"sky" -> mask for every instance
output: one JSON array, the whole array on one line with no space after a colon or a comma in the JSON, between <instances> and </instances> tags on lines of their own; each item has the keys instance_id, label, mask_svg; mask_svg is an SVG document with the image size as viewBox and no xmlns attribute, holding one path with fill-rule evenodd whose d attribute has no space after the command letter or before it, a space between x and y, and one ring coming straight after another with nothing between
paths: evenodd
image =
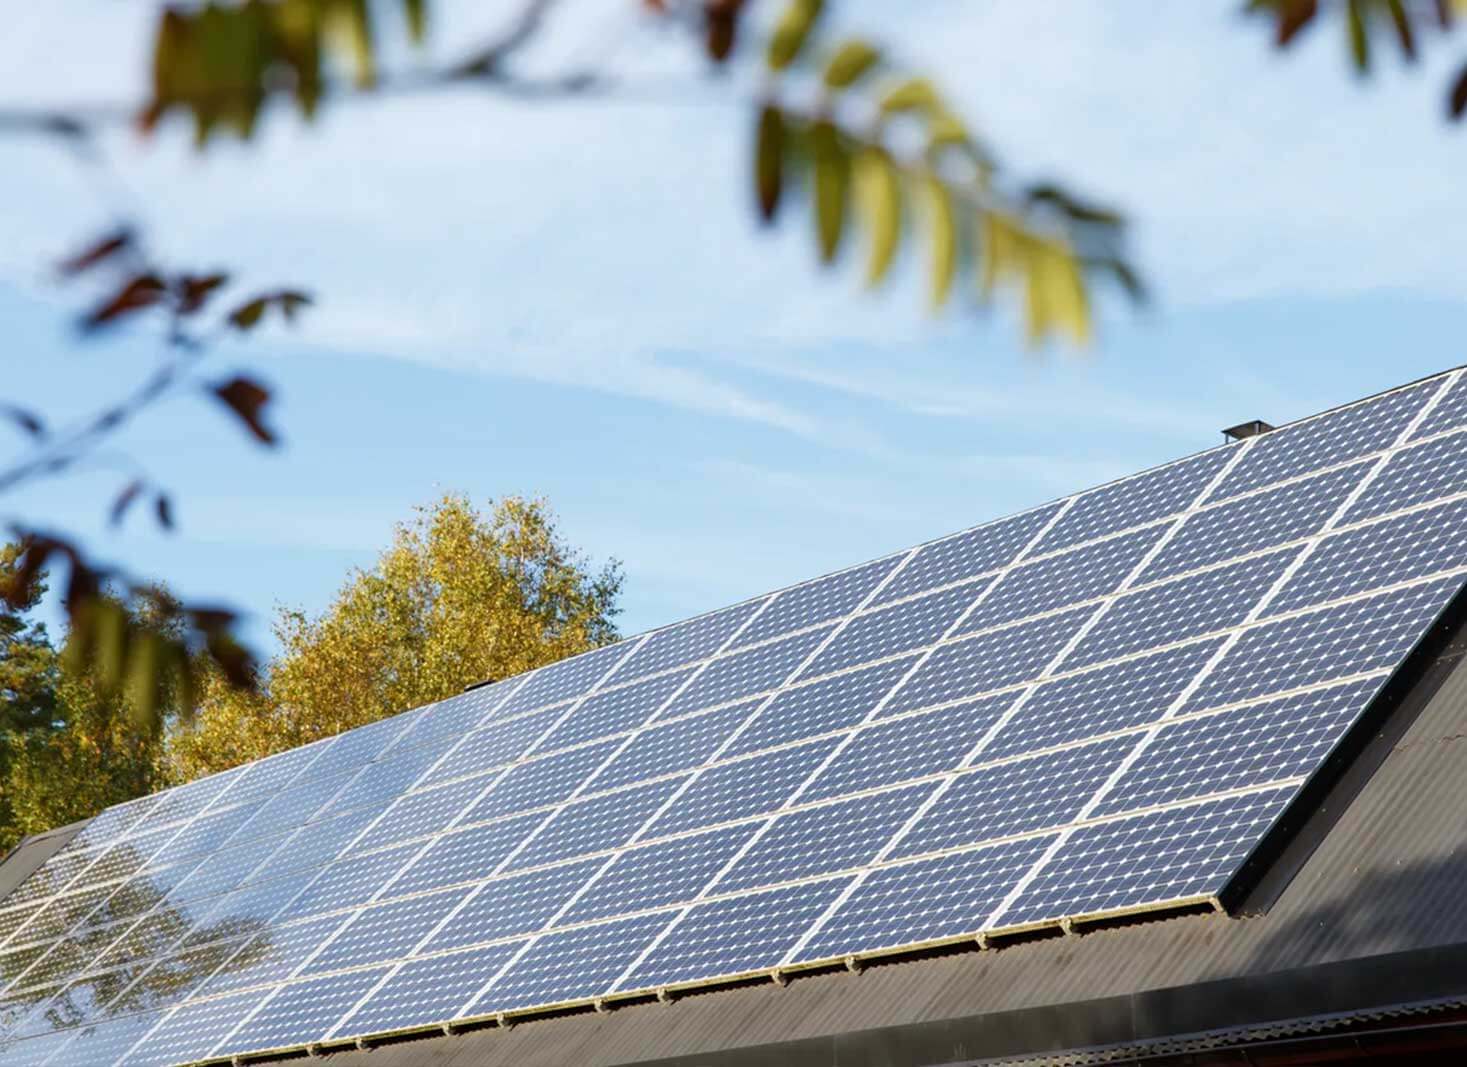
<instances>
[{"instance_id":1,"label":"sky","mask_svg":"<svg viewBox=\"0 0 1467 1067\"><path fill-rule=\"evenodd\" d=\"M445 491L547 496L569 543L625 567L622 631L630 634L955 531L1217 443L1221 427L1258 417L1278 424L1464 362L1467 224L1458 191L1467 135L1441 118L1451 50L1434 46L1415 69L1388 59L1368 83L1351 76L1338 27L1320 27L1286 57L1232 4L1059 0L972 4L942 0L839 4L838 26L882 42L903 65L932 75L1017 181L1052 179L1121 207L1134 222L1133 254L1156 294L1143 312L1105 299L1093 348L1028 353L1006 311L926 313L917 256L903 260L889 292L864 292L856 264L819 271L807 217L795 212L773 232L756 225L748 184L752 76L709 77L686 38L651 28L633 0L568 0L527 62L536 70L593 59L618 78L612 97L531 104L469 89L341 102L308 127L284 110L267 115L256 142L195 152L181 123L146 139L121 128L101 138L99 167L41 139L0 139L0 319L7 401L38 408L59 426L122 392L158 360L157 337L140 331L81 344L72 325L85 292L57 285L53 263L120 217L135 219L167 263L231 269L245 286L301 285L319 298L302 323L219 345L206 364L215 378L246 369L273 383L282 449L256 449L199 390L173 398L122 434L110 452L78 474L9 494L0 515L76 532L98 556L165 579L183 595L242 607L251 639L270 651L269 620L279 605L319 612L356 567L370 566L398 523ZM0 106L134 103L145 85L151 0L77 0L14 11L0 46ZM118 531L104 521L110 499L130 476L113 452L141 465L175 497L180 528L165 535L137 514ZM427 60L452 57L494 30L508 5L437 2ZM0 439L10 462L25 451L19 435Z\"/></svg>"}]
</instances>

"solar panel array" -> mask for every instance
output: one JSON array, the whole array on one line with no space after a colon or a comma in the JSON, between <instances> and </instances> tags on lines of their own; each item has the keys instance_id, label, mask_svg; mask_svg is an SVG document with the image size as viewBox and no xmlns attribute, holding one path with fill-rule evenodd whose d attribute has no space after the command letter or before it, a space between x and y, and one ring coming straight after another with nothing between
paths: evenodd
<instances>
[{"instance_id":1,"label":"solar panel array","mask_svg":"<svg viewBox=\"0 0 1467 1067\"><path fill-rule=\"evenodd\" d=\"M1453 597L1467 572L1467 378L1453 372L925 545L658 631L104 812L0 904L0 1058L9 1065L162 1064L285 1049L729 979L1084 918L1217 900L1265 833Z\"/></svg>"}]
</instances>

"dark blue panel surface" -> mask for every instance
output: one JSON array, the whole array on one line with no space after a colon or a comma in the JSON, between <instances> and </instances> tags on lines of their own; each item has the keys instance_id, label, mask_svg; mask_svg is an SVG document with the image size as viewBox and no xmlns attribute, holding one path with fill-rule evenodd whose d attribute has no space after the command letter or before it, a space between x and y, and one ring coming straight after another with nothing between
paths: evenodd
<instances>
[{"instance_id":1,"label":"dark blue panel surface","mask_svg":"<svg viewBox=\"0 0 1467 1067\"><path fill-rule=\"evenodd\" d=\"M1159 525L1075 549L1016 567L1001 577L985 599L970 612L958 628L958 633L968 633L1113 592L1167 529Z\"/></svg>"},{"instance_id":2,"label":"dark blue panel surface","mask_svg":"<svg viewBox=\"0 0 1467 1067\"><path fill-rule=\"evenodd\" d=\"M395 896L488 877L543 819L543 815L531 814L449 833L435 841L389 889L387 895ZM393 849L388 852L397 857L404 849Z\"/></svg>"},{"instance_id":3,"label":"dark blue panel surface","mask_svg":"<svg viewBox=\"0 0 1467 1067\"><path fill-rule=\"evenodd\" d=\"M1011 693L872 724L858 731L850 742L802 795L802 800L812 801L881 786L951 769L957 765L1017 698Z\"/></svg>"},{"instance_id":4,"label":"dark blue panel surface","mask_svg":"<svg viewBox=\"0 0 1467 1067\"><path fill-rule=\"evenodd\" d=\"M1220 637L1085 671L1041 686L997 734L982 755L989 759L1042 749L1154 721L1162 716L1223 642Z\"/></svg>"},{"instance_id":5,"label":"dark blue panel surface","mask_svg":"<svg viewBox=\"0 0 1467 1067\"><path fill-rule=\"evenodd\" d=\"M228 1048L239 1051L262 1050L316 1042L382 978L386 971L381 968L306 979L287 986L271 999L228 1039Z\"/></svg>"},{"instance_id":6,"label":"dark blue panel surface","mask_svg":"<svg viewBox=\"0 0 1467 1067\"><path fill-rule=\"evenodd\" d=\"M521 758L540 735L551 729L566 711L565 705L506 720L494 720L461 738L461 742L424 776L420 784L425 787L460 778L479 775Z\"/></svg>"},{"instance_id":7,"label":"dark blue panel surface","mask_svg":"<svg viewBox=\"0 0 1467 1067\"><path fill-rule=\"evenodd\" d=\"M626 641L568 658L538 669L497 709L495 717L500 718L579 697L595 688L632 649L636 641Z\"/></svg>"},{"instance_id":8,"label":"dark blue panel surface","mask_svg":"<svg viewBox=\"0 0 1467 1067\"><path fill-rule=\"evenodd\" d=\"M1148 748L1097 807L1098 816L1270 783L1307 774L1316 768L1366 706L1384 680L1377 678L1245 706L1212 716L1183 720L1164 726Z\"/></svg>"},{"instance_id":9,"label":"dark blue panel surface","mask_svg":"<svg viewBox=\"0 0 1467 1067\"><path fill-rule=\"evenodd\" d=\"M655 822L646 836L657 837L776 810L782 804L836 745L837 739L828 738L791 748L754 756L711 768L698 776L689 787Z\"/></svg>"},{"instance_id":10,"label":"dark blue panel surface","mask_svg":"<svg viewBox=\"0 0 1467 1067\"><path fill-rule=\"evenodd\" d=\"M1077 829L997 921L997 926L1018 925L1064 916L1081 916L1215 894L1234 873L1295 792L1290 788L1225 798Z\"/></svg>"},{"instance_id":11,"label":"dark blue panel surface","mask_svg":"<svg viewBox=\"0 0 1467 1067\"><path fill-rule=\"evenodd\" d=\"M963 698L1005 687L1033 678L1041 672L1094 612L1089 607L1021 623L939 647L903 685L882 711L886 715Z\"/></svg>"},{"instance_id":12,"label":"dark blue panel surface","mask_svg":"<svg viewBox=\"0 0 1467 1067\"><path fill-rule=\"evenodd\" d=\"M1004 566L1011 562L1057 512L1060 506L1057 502L927 544L919 548L915 556L875 599L878 604L980 575Z\"/></svg>"},{"instance_id":13,"label":"dark blue panel surface","mask_svg":"<svg viewBox=\"0 0 1467 1067\"><path fill-rule=\"evenodd\" d=\"M778 687L787 680L801 663L828 635L831 628L826 626L724 656L710 663L696 679L669 704L663 715L667 717L738 699Z\"/></svg>"},{"instance_id":14,"label":"dark blue panel surface","mask_svg":"<svg viewBox=\"0 0 1467 1067\"><path fill-rule=\"evenodd\" d=\"M716 975L732 975L775 968L802 934L849 883L848 877L761 892L693 906L619 987L626 989L649 989Z\"/></svg>"},{"instance_id":15,"label":"dark blue panel surface","mask_svg":"<svg viewBox=\"0 0 1467 1067\"><path fill-rule=\"evenodd\" d=\"M734 646L748 645L790 631L803 628L848 614L855 609L901 560L902 556L896 555L815 580L779 593L769 607L738 636Z\"/></svg>"},{"instance_id":16,"label":"dark blue panel surface","mask_svg":"<svg viewBox=\"0 0 1467 1067\"><path fill-rule=\"evenodd\" d=\"M516 765L481 799L471 808L466 821L481 821L548 805L558 804L569 798L619 746L619 742L609 740Z\"/></svg>"},{"instance_id":17,"label":"dark blue panel surface","mask_svg":"<svg viewBox=\"0 0 1467 1067\"><path fill-rule=\"evenodd\" d=\"M744 823L712 830L705 833L637 847L622 853L565 915L564 925L692 900L758 828L756 823Z\"/></svg>"},{"instance_id":18,"label":"dark blue panel surface","mask_svg":"<svg viewBox=\"0 0 1467 1067\"><path fill-rule=\"evenodd\" d=\"M288 977L333 934L344 926L348 916L339 914L285 926L270 926L237 945L236 951L229 955L214 975L203 984L200 995L209 997L246 988L274 984Z\"/></svg>"},{"instance_id":19,"label":"dark blue panel surface","mask_svg":"<svg viewBox=\"0 0 1467 1067\"><path fill-rule=\"evenodd\" d=\"M987 580L944 590L868 612L855 618L841 630L803 673L805 677L813 677L858 664L927 646L942 637L987 586Z\"/></svg>"},{"instance_id":20,"label":"dark blue panel surface","mask_svg":"<svg viewBox=\"0 0 1467 1067\"><path fill-rule=\"evenodd\" d=\"M1194 502L1233 454L1228 448L1218 448L1161 468L1141 473L1081 494L1034 549L1034 554L1043 554L1181 512Z\"/></svg>"},{"instance_id":21,"label":"dark blue panel surface","mask_svg":"<svg viewBox=\"0 0 1467 1067\"><path fill-rule=\"evenodd\" d=\"M749 701L659 724L642 732L594 777L592 787L599 790L612 788L642 779L689 769L703 763L761 703L760 698Z\"/></svg>"},{"instance_id":22,"label":"dark blue panel surface","mask_svg":"<svg viewBox=\"0 0 1467 1067\"><path fill-rule=\"evenodd\" d=\"M1241 624L1298 554L1299 548L1287 548L1201 573L1183 576L1122 596L1111 604L1094 627L1061 664L1061 669L1073 669Z\"/></svg>"},{"instance_id":23,"label":"dark blue panel surface","mask_svg":"<svg viewBox=\"0 0 1467 1067\"><path fill-rule=\"evenodd\" d=\"M156 1067L205 1058L268 994L270 990L257 990L216 999L186 1003L162 1019L141 1042L128 1053L125 1061L126 1067Z\"/></svg>"},{"instance_id":24,"label":"dark blue panel surface","mask_svg":"<svg viewBox=\"0 0 1467 1067\"><path fill-rule=\"evenodd\" d=\"M1365 461L1211 507L1188 517L1172 540L1157 554L1138 578L1138 585L1308 536L1320 530L1373 465Z\"/></svg>"},{"instance_id":25,"label":"dark blue panel surface","mask_svg":"<svg viewBox=\"0 0 1467 1067\"><path fill-rule=\"evenodd\" d=\"M1223 498L1319 468L1342 463L1390 446L1398 438L1442 382L1437 378L1310 419L1297 425L1287 426L1253 439L1249 453L1232 469L1211 499Z\"/></svg>"},{"instance_id":26,"label":"dark blue panel surface","mask_svg":"<svg viewBox=\"0 0 1467 1067\"><path fill-rule=\"evenodd\" d=\"M762 598L715 612L651 633L625 662L619 665L614 681L620 682L700 660L713 654L734 636L767 598Z\"/></svg>"},{"instance_id":27,"label":"dark blue panel surface","mask_svg":"<svg viewBox=\"0 0 1467 1067\"><path fill-rule=\"evenodd\" d=\"M442 1022L453 1017L512 956L522 945L518 942L485 947L406 963L362 1004L337 1030L335 1036L364 1035Z\"/></svg>"},{"instance_id":28,"label":"dark blue panel surface","mask_svg":"<svg viewBox=\"0 0 1467 1067\"><path fill-rule=\"evenodd\" d=\"M396 803L369 829L365 832L355 846L355 851L364 851L431 834L444 829L450 821L463 812L478 795L491 784L491 779L484 777L459 782L409 794Z\"/></svg>"},{"instance_id":29,"label":"dark blue panel surface","mask_svg":"<svg viewBox=\"0 0 1467 1067\"><path fill-rule=\"evenodd\" d=\"M979 932L990 915L1055 838L1037 837L879 869L867 877L835 911L797 956L798 960L817 960L965 936Z\"/></svg>"},{"instance_id":30,"label":"dark blue panel surface","mask_svg":"<svg viewBox=\"0 0 1467 1067\"><path fill-rule=\"evenodd\" d=\"M711 893L721 894L854 868L870 862L937 786L936 782L929 782L794 812L776 818L769 829L711 889Z\"/></svg>"},{"instance_id":31,"label":"dark blue panel surface","mask_svg":"<svg viewBox=\"0 0 1467 1067\"><path fill-rule=\"evenodd\" d=\"M527 1006L583 1000L602 995L672 918L669 913L655 913L545 935L536 940L520 959L508 968L465 1014L485 1014Z\"/></svg>"},{"instance_id":32,"label":"dark blue panel surface","mask_svg":"<svg viewBox=\"0 0 1467 1067\"><path fill-rule=\"evenodd\" d=\"M603 864L604 860L587 860L494 879L484 884L451 922L436 934L422 951L433 952L499 940L515 935L537 932L548 922Z\"/></svg>"},{"instance_id":33,"label":"dark blue panel surface","mask_svg":"<svg viewBox=\"0 0 1467 1067\"><path fill-rule=\"evenodd\" d=\"M861 722L894 687L915 662L914 655L829 677L808 684L786 689L764 705L750 724L722 754L728 757L788 743L810 736L840 729Z\"/></svg>"},{"instance_id":34,"label":"dark blue panel surface","mask_svg":"<svg viewBox=\"0 0 1467 1067\"><path fill-rule=\"evenodd\" d=\"M397 900L363 909L299 973L306 975L347 968L404 957L467 896L464 889L452 889L428 895Z\"/></svg>"},{"instance_id":35,"label":"dark blue panel surface","mask_svg":"<svg viewBox=\"0 0 1467 1067\"><path fill-rule=\"evenodd\" d=\"M1411 436L1411 440L1417 440L1463 426L1467 424L1467 376L1462 376L1450 385Z\"/></svg>"},{"instance_id":36,"label":"dark blue panel surface","mask_svg":"<svg viewBox=\"0 0 1467 1067\"><path fill-rule=\"evenodd\" d=\"M1119 737L1080 747L1063 749L1044 755L963 772L918 821L892 852L893 858L940 851L1002 837L1060 826L1076 817L1106 779L1136 744L1136 737Z\"/></svg>"},{"instance_id":37,"label":"dark blue panel surface","mask_svg":"<svg viewBox=\"0 0 1467 1067\"><path fill-rule=\"evenodd\" d=\"M571 803L557 813L552 819L511 862L509 869L533 867L571 857L612 849L622 845L682 786L684 779L666 779Z\"/></svg>"},{"instance_id":38,"label":"dark blue panel surface","mask_svg":"<svg viewBox=\"0 0 1467 1067\"><path fill-rule=\"evenodd\" d=\"M1457 433L1450 436L1405 449L1392 456L1344 516L1343 523L1348 524L1462 492L1467 488L1467 433Z\"/></svg>"},{"instance_id":39,"label":"dark blue panel surface","mask_svg":"<svg viewBox=\"0 0 1467 1067\"><path fill-rule=\"evenodd\" d=\"M691 669L659 675L613 689L604 689L586 699L538 747L539 751L552 751L596 738L623 732L651 719L664 703L691 676Z\"/></svg>"}]
</instances>

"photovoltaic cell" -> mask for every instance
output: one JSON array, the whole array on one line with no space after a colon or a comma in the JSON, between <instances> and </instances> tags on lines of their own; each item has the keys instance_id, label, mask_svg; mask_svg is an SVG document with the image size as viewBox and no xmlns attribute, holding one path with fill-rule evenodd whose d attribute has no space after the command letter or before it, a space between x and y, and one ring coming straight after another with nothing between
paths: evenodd
<instances>
[{"instance_id":1,"label":"photovoltaic cell","mask_svg":"<svg viewBox=\"0 0 1467 1067\"><path fill-rule=\"evenodd\" d=\"M789 743L806 737L839 729L860 722L893 688L914 663L914 657L908 657L833 676L805 685L784 690L762 708L749 726L723 754L728 757Z\"/></svg>"},{"instance_id":2,"label":"photovoltaic cell","mask_svg":"<svg viewBox=\"0 0 1467 1067\"><path fill-rule=\"evenodd\" d=\"M1029 838L929 859L883 867L868 875L836 910L794 958L805 961L835 958L852 953L871 952L972 935L981 931L990 915L1055 838L1051 837Z\"/></svg>"},{"instance_id":3,"label":"photovoltaic cell","mask_svg":"<svg viewBox=\"0 0 1467 1067\"><path fill-rule=\"evenodd\" d=\"M1316 533L1362 479L1372 464L1363 462L1222 503L1189 516L1173 539L1152 560L1138 578L1139 585L1284 543Z\"/></svg>"},{"instance_id":4,"label":"photovoltaic cell","mask_svg":"<svg viewBox=\"0 0 1467 1067\"><path fill-rule=\"evenodd\" d=\"M1057 512L1060 505L1050 504L1013 517L996 521L922 546L902 570L876 597L875 603L883 603L980 575L1009 564Z\"/></svg>"},{"instance_id":5,"label":"photovoltaic cell","mask_svg":"<svg viewBox=\"0 0 1467 1067\"><path fill-rule=\"evenodd\" d=\"M1135 653L1144 649L1222 630L1242 623L1297 555L1299 550L1286 548L1198 574L1186 575L1121 596L1109 606L1092 629L1065 658L1060 669L1074 669Z\"/></svg>"},{"instance_id":6,"label":"photovoltaic cell","mask_svg":"<svg viewBox=\"0 0 1467 1067\"><path fill-rule=\"evenodd\" d=\"M989 583L985 580L944 590L878 609L856 617L845 627L802 673L806 677L815 677L858 664L921 648L937 641L974 601Z\"/></svg>"},{"instance_id":7,"label":"photovoltaic cell","mask_svg":"<svg viewBox=\"0 0 1467 1067\"><path fill-rule=\"evenodd\" d=\"M1161 717L1221 645L1221 637L1095 668L1038 686L1032 696L1004 726L983 753L989 759L1045 749L1154 721Z\"/></svg>"},{"instance_id":8,"label":"photovoltaic cell","mask_svg":"<svg viewBox=\"0 0 1467 1067\"><path fill-rule=\"evenodd\" d=\"M1324 538L1271 604L1268 614L1276 614L1463 567L1467 562L1467 538L1461 537L1462 523L1467 516L1467 499L1422 511L1413 512Z\"/></svg>"},{"instance_id":9,"label":"photovoltaic cell","mask_svg":"<svg viewBox=\"0 0 1467 1067\"><path fill-rule=\"evenodd\" d=\"M716 659L684 690L672 701L663 714L667 717L749 696L780 686L828 634L830 626L808 631Z\"/></svg>"},{"instance_id":10,"label":"photovoltaic cell","mask_svg":"<svg viewBox=\"0 0 1467 1067\"><path fill-rule=\"evenodd\" d=\"M654 913L543 935L462 1014L469 1015L506 1011L529 1005L564 1003L592 998L607 992L612 983L672 917L665 913Z\"/></svg>"},{"instance_id":11,"label":"photovoltaic cell","mask_svg":"<svg viewBox=\"0 0 1467 1067\"><path fill-rule=\"evenodd\" d=\"M856 732L852 740L804 791L801 801L813 801L912 779L954 768L1016 700L1015 694L1009 693L872 724Z\"/></svg>"},{"instance_id":12,"label":"photovoltaic cell","mask_svg":"<svg viewBox=\"0 0 1467 1067\"><path fill-rule=\"evenodd\" d=\"M1269 824L1278 816L1295 790L1291 787L1212 800L1189 807L1167 809L1121 820L1084 827L1075 831L999 919L1003 925L1020 925L1060 915L1079 916L1135 908L1159 901L1192 899L1211 895L1235 873Z\"/></svg>"},{"instance_id":13,"label":"photovoltaic cell","mask_svg":"<svg viewBox=\"0 0 1467 1067\"><path fill-rule=\"evenodd\" d=\"M777 809L836 745L836 738L827 738L791 748L778 750L710 768L694 779L692 783L653 824L650 834L664 836Z\"/></svg>"},{"instance_id":14,"label":"photovoltaic cell","mask_svg":"<svg viewBox=\"0 0 1467 1067\"><path fill-rule=\"evenodd\" d=\"M602 860L589 860L498 878L484 884L449 924L433 936L423 950L434 952L505 939L509 936L539 931L602 864Z\"/></svg>"},{"instance_id":15,"label":"photovoltaic cell","mask_svg":"<svg viewBox=\"0 0 1467 1067\"><path fill-rule=\"evenodd\" d=\"M998 580L992 592L963 620L958 632L967 633L1113 592L1163 534L1165 526L1154 526L1014 568Z\"/></svg>"},{"instance_id":16,"label":"photovoltaic cell","mask_svg":"<svg viewBox=\"0 0 1467 1067\"><path fill-rule=\"evenodd\" d=\"M789 813L776 818L769 829L714 886L711 891L719 894L859 867L870 861L934 790L937 784L930 782Z\"/></svg>"},{"instance_id":17,"label":"photovoltaic cell","mask_svg":"<svg viewBox=\"0 0 1467 1067\"><path fill-rule=\"evenodd\" d=\"M610 789L642 779L689 769L703 763L762 702L756 699L656 725L638 734L634 740L597 773L592 781L595 789Z\"/></svg>"},{"instance_id":18,"label":"photovoltaic cell","mask_svg":"<svg viewBox=\"0 0 1467 1067\"><path fill-rule=\"evenodd\" d=\"M1428 582L1260 625L1248 630L1196 689L1183 710L1195 710L1224 705L1350 675L1392 667L1401 660L1460 587L1462 579L1456 577Z\"/></svg>"},{"instance_id":19,"label":"photovoltaic cell","mask_svg":"<svg viewBox=\"0 0 1467 1067\"><path fill-rule=\"evenodd\" d=\"M1231 457L1229 449L1215 449L1196 456L1106 485L1077 496L1072 506L1046 534L1034 551L1043 554L1158 519L1181 511L1191 504Z\"/></svg>"},{"instance_id":20,"label":"photovoltaic cell","mask_svg":"<svg viewBox=\"0 0 1467 1067\"><path fill-rule=\"evenodd\" d=\"M561 809L512 861L510 869L536 866L576 856L620 847L684 783L681 778L662 780L572 803Z\"/></svg>"},{"instance_id":21,"label":"photovoltaic cell","mask_svg":"<svg viewBox=\"0 0 1467 1067\"><path fill-rule=\"evenodd\" d=\"M1467 563L1452 533L1467 515L1467 401L1456 378L1404 448L1398 445L1445 376L929 544L519 676L138 802L107 810L0 903L0 1056L5 1062L104 1063L141 1038L128 1062L153 1063L442 1023L448 1016L546 1007L628 991L953 940L980 932L1214 898L1459 588Z\"/></svg>"},{"instance_id":22,"label":"photovoltaic cell","mask_svg":"<svg viewBox=\"0 0 1467 1067\"><path fill-rule=\"evenodd\" d=\"M1028 621L941 646L904 682L882 711L886 715L973 696L986 691L1000 689L1034 677L1048 664L1088 619L1094 609L1085 608Z\"/></svg>"},{"instance_id":23,"label":"photovoltaic cell","mask_svg":"<svg viewBox=\"0 0 1467 1067\"><path fill-rule=\"evenodd\" d=\"M739 636L734 645L742 646L849 614L902 560L899 554L816 580L783 592Z\"/></svg>"},{"instance_id":24,"label":"photovoltaic cell","mask_svg":"<svg viewBox=\"0 0 1467 1067\"><path fill-rule=\"evenodd\" d=\"M618 856L613 864L595 880L565 915L562 925L590 921L623 912L631 912L685 902L696 896L757 829L756 823L743 823L694 835L629 849Z\"/></svg>"},{"instance_id":25,"label":"photovoltaic cell","mask_svg":"<svg viewBox=\"0 0 1467 1067\"><path fill-rule=\"evenodd\" d=\"M1096 808L1097 816L1191 799L1209 794L1264 785L1305 775L1322 761L1384 681L1374 678L1240 707L1212 716L1180 719L1161 728L1153 742Z\"/></svg>"},{"instance_id":26,"label":"photovoltaic cell","mask_svg":"<svg viewBox=\"0 0 1467 1067\"><path fill-rule=\"evenodd\" d=\"M623 681L700 660L714 653L738 631L758 609L766 597L684 622L650 634L625 662L618 666L616 681Z\"/></svg>"},{"instance_id":27,"label":"photovoltaic cell","mask_svg":"<svg viewBox=\"0 0 1467 1067\"><path fill-rule=\"evenodd\" d=\"M1013 762L983 766L959 774L931 808L927 810L891 853L894 857L920 855L1003 837L1060 826L1072 820L1135 744L1135 738L1119 737L1081 747L1065 749Z\"/></svg>"},{"instance_id":28,"label":"photovoltaic cell","mask_svg":"<svg viewBox=\"0 0 1467 1067\"><path fill-rule=\"evenodd\" d=\"M407 962L364 1002L338 1029L335 1036L361 1035L399 1030L427 1024L438 1024L453 1017L461 1006L510 959L522 944L516 942L483 947L463 952Z\"/></svg>"},{"instance_id":29,"label":"photovoltaic cell","mask_svg":"<svg viewBox=\"0 0 1467 1067\"><path fill-rule=\"evenodd\" d=\"M848 877L772 890L697 905L690 909L673 928L621 984L624 989L648 989L690 981L711 973L734 975L776 967L787 951L847 884Z\"/></svg>"},{"instance_id":30,"label":"photovoltaic cell","mask_svg":"<svg viewBox=\"0 0 1467 1067\"><path fill-rule=\"evenodd\" d=\"M1395 440L1441 385L1441 380L1432 380L1316 417L1300 424L1277 429L1253 440L1253 446L1210 497L1218 500L1304 472L1348 461L1386 447Z\"/></svg>"},{"instance_id":31,"label":"photovoltaic cell","mask_svg":"<svg viewBox=\"0 0 1467 1067\"><path fill-rule=\"evenodd\" d=\"M1398 452L1390 459L1344 516L1343 523L1350 524L1461 492L1467 487L1467 433L1455 433L1450 436L1421 444Z\"/></svg>"}]
</instances>

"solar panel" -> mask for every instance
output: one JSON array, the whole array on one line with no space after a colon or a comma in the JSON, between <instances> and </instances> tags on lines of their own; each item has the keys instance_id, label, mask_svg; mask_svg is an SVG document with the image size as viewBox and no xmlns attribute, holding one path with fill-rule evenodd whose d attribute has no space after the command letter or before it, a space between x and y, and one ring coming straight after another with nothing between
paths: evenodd
<instances>
[{"instance_id":1,"label":"solar panel","mask_svg":"<svg viewBox=\"0 0 1467 1067\"><path fill-rule=\"evenodd\" d=\"M1467 567L1467 376L1452 372L927 544L734 606L105 812L0 903L0 1061L21 1064L159 1064L289 1049L639 995L1029 929L1224 900L1250 857L1461 589Z\"/></svg>"}]
</instances>

